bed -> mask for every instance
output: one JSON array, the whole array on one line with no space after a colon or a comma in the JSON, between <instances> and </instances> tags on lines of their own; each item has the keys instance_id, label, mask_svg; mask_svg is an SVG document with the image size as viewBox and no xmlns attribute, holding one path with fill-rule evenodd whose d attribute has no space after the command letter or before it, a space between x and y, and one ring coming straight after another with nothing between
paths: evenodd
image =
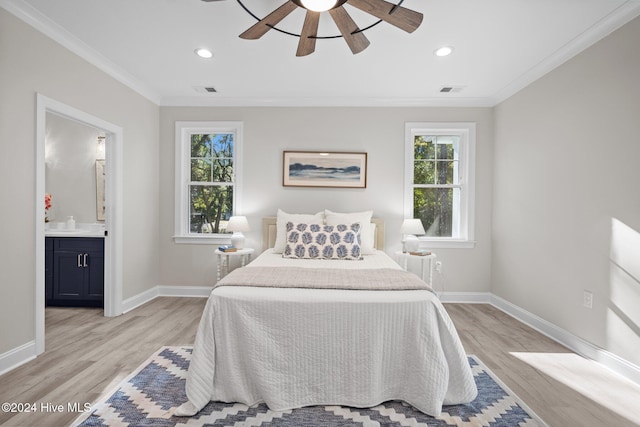
<instances>
[{"instance_id":1,"label":"bed","mask_svg":"<svg viewBox=\"0 0 640 427\"><path fill-rule=\"evenodd\" d=\"M264 252L244 268L237 269L222 280L241 280L238 284L214 287L204 310L196 337L186 385L187 402L176 411L176 415L194 415L210 401L240 402L250 406L264 402L272 410L279 411L314 405L339 405L355 407L371 407L390 400L401 400L432 416L440 415L442 405L471 402L477 391L467 359L453 324L442 305L427 285L411 273L405 272L383 251L374 249L354 260L312 259L287 258L276 250L278 218L270 217L263 220ZM384 223L374 218L371 227L373 245L381 249L384 239ZM334 289L329 286L314 288L316 281L332 282L346 276L344 288ZM386 289L386 281L397 276L406 282L407 289ZM267 276L265 284L243 285L241 275L253 278ZM273 286L280 281L289 282L289 287ZM376 281L383 282L382 287L372 289ZM310 286L305 277L312 277Z\"/></svg>"}]
</instances>

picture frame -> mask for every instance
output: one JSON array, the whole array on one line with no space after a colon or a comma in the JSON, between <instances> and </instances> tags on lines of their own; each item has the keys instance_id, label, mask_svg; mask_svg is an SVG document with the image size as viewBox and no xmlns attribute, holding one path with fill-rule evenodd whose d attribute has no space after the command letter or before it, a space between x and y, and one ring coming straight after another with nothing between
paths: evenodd
<instances>
[{"instance_id":1,"label":"picture frame","mask_svg":"<svg viewBox=\"0 0 640 427\"><path fill-rule=\"evenodd\" d=\"M332 152L310 151L283 151L283 187L318 187L341 188L366 188L367 166L367 152Z\"/></svg>"}]
</instances>

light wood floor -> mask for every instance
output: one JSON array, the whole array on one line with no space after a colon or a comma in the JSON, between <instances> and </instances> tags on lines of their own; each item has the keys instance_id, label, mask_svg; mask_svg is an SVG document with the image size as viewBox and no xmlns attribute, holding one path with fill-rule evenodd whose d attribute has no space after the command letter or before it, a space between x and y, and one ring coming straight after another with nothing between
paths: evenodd
<instances>
[{"instance_id":1,"label":"light wood floor","mask_svg":"<svg viewBox=\"0 0 640 427\"><path fill-rule=\"evenodd\" d=\"M47 403L66 407L68 403L92 402L111 389L162 345L191 345L206 300L199 298L159 298L118 318L104 318L100 309L46 309L46 352L36 359L0 377L0 402L34 402L38 408ZM594 363L583 359L489 305L446 304L447 308L458 330L467 353L476 355L509 387L551 426L634 426L640 399L640 387ZM61 413L0 413L0 426L66 426L79 415L65 410Z\"/></svg>"}]
</instances>

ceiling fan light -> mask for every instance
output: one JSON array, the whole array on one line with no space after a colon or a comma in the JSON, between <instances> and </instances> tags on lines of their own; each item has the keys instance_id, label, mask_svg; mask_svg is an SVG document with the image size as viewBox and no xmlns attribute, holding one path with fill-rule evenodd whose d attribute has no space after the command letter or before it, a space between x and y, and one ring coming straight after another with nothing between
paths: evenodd
<instances>
[{"instance_id":1,"label":"ceiling fan light","mask_svg":"<svg viewBox=\"0 0 640 427\"><path fill-rule=\"evenodd\" d=\"M306 9L317 12L322 12L327 11L335 7L337 3L337 0L299 0Z\"/></svg>"}]
</instances>

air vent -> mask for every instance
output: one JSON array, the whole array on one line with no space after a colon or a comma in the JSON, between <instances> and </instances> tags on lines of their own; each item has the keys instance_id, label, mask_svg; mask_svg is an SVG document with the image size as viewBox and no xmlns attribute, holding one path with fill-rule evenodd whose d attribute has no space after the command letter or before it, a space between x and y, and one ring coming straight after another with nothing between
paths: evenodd
<instances>
[{"instance_id":1,"label":"air vent","mask_svg":"<svg viewBox=\"0 0 640 427\"><path fill-rule=\"evenodd\" d=\"M197 87L193 87L195 91L202 93L217 93L217 90L212 86L195 86Z\"/></svg>"},{"instance_id":2,"label":"air vent","mask_svg":"<svg viewBox=\"0 0 640 427\"><path fill-rule=\"evenodd\" d=\"M443 93L457 93L462 91L465 87L466 86L456 86L450 85L452 86L445 86L440 89L440 92Z\"/></svg>"}]
</instances>

